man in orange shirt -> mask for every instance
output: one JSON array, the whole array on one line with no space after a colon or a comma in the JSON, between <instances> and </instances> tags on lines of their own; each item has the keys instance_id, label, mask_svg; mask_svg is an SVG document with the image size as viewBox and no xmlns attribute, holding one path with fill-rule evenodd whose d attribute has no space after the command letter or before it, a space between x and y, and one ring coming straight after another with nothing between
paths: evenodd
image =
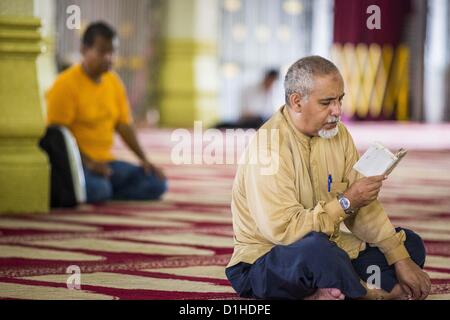
<instances>
[{"instance_id":1,"label":"man in orange shirt","mask_svg":"<svg viewBox=\"0 0 450 320\"><path fill-rule=\"evenodd\" d=\"M116 40L116 32L105 23L99 22L89 25L83 36L81 51L83 58L81 63L73 66L61 73L47 94L48 120L49 125L59 125L67 127L73 134L80 150L85 175L86 185L87 201L93 203L105 201L109 199L136 200L147 200L158 199L167 189L167 182L162 171L150 162L140 146L134 130L125 88L118 75L111 70ZM115 160L111 152L115 131L119 134L125 143L136 155L140 160L142 165L138 166L125 162Z\"/></svg>"}]
</instances>

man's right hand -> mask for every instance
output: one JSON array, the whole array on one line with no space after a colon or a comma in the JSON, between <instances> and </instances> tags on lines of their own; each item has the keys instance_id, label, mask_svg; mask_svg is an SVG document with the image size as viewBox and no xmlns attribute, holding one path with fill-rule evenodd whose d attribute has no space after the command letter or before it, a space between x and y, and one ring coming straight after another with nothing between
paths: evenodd
<instances>
[{"instance_id":1,"label":"man's right hand","mask_svg":"<svg viewBox=\"0 0 450 320\"><path fill-rule=\"evenodd\" d=\"M406 294L407 294L411 297L408 299L423 300L429 295L431 288L431 281L429 275L420 268L411 258L407 258L399 261L394 264L397 278L400 286Z\"/></svg>"},{"instance_id":2,"label":"man's right hand","mask_svg":"<svg viewBox=\"0 0 450 320\"><path fill-rule=\"evenodd\" d=\"M352 209L358 209L365 206L369 204L373 201L377 199L379 193L382 185L383 180L388 178L380 174L379 176L365 177L360 179L355 182L343 193L346 198L349 199L350 203Z\"/></svg>"},{"instance_id":3,"label":"man's right hand","mask_svg":"<svg viewBox=\"0 0 450 320\"><path fill-rule=\"evenodd\" d=\"M112 174L112 170L108 164L109 163L103 162L99 162L91 160L90 161L88 165L87 163L87 168L93 172L94 173L98 175L106 177L110 177Z\"/></svg>"}]
</instances>

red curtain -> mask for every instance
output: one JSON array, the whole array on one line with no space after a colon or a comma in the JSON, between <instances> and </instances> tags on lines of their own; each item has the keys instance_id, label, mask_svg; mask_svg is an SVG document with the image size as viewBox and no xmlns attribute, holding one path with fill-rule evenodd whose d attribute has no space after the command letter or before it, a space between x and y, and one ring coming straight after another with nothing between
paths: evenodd
<instances>
[{"instance_id":1,"label":"red curtain","mask_svg":"<svg viewBox=\"0 0 450 320\"><path fill-rule=\"evenodd\" d=\"M343 44L346 43L363 43L367 44L376 43L382 45L387 44L396 45L400 43L407 16L411 10L411 0L335 0L334 21L334 42ZM367 20L371 14L367 14L367 8L372 5L379 5L381 16L381 29L368 29L366 25Z\"/></svg>"},{"instance_id":2,"label":"red curtain","mask_svg":"<svg viewBox=\"0 0 450 320\"><path fill-rule=\"evenodd\" d=\"M366 45L368 49L372 44L376 44L383 48L387 46L391 46L395 53L401 43L404 51L404 32L408 15L412 10L412 4L411 0L335 0L334 17L334 43L337 51L342 50L344 45L349 44L353 45L356 53L356 47L361 44ZM404 92L408 95L409 90L403 86L403 95L402 104L395 103L395 107L393 107L392 99L387 99L388 103L383 100L383 112L352 112L347 112L347 117L356 120L407 120L409 106L405 106L408 100ZM386 83L385 96L393 96L386 92L392 92L389 88L396 85L396 80L391 81L391 79L401 78L398 73L399 60L394 59L388 71L389 75L386 79ZM371 12L367 13L367 9L372 5L377 5L380 9L380 29L369 29L367 26L367 20L374 14ZM346 110L373 110L373 99L367 98L368 103L362 103L354 102L360 100L346 101L352 106ZM353 74L347 67L347 70L350 74L351 79L366 77L363 70L363 74ZM401 72L404 79L408 77L408 71L403 68ZM353 94L357 95L360 94L353 85ZM408 64L403 58L403 66ZM397 89L392 89L396 92Z\"/></svg>"}]
</instances>

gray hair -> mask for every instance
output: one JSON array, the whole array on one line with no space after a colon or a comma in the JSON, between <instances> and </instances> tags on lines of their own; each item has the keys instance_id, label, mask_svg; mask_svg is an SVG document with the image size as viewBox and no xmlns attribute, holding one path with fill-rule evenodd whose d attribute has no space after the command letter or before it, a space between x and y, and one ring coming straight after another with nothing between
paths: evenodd
<instances>
[{"instance_id":1,"label":"gray hair","mask_svg":"<svg viewBox=\"0 0 450 320\"><path fill-rule=\"evenodd\" d=\"M295 62L288 70L284 80L285 98L286 104L289 105L289 98L291 94L296 93L300 94L306 101L314 85L314 76L327 75L333 73L339 73L339 71L335 64L325 58L318 56L307 56Z\"/></svg>"}]
</instances>

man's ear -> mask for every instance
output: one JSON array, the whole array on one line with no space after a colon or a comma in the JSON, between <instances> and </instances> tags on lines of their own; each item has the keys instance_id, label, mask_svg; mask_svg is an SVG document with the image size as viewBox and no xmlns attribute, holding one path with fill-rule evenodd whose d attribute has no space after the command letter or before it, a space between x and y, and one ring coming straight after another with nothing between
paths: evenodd
<instances>
[{"instance_id":1,"label":"man's ear","mask_svg":"<svg viewBox=\"0 0 450 320\"><path fill-rule=\"evenodd\" d=\"M302 112L302 100L300 94L296 93L294 93L290 95L289 99L290 105L295 112L300 113Z\"/></svg>"}]
</instances>

